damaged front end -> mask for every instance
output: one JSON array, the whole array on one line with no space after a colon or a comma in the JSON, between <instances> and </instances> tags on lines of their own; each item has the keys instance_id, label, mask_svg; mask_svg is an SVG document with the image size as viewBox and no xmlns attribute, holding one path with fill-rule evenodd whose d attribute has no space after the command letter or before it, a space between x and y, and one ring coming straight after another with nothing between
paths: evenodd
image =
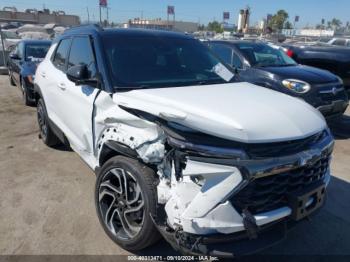
<instances>
[{"instance_id":1,"label":"damaged front end","mask_svg":"<svg viewBox=\"0 0 350 262\"><path fill-rule=\"evenodd\" d=\"M160 125L166 134L166 153L163 162L158 167L160 182L158 186L158 201L161 209L159 214L166 214L154 219L159 230L174 248L184 253L197 255L202 254L229 257L251 253L267 247L283 239L288 228L294 225L296 221L308 216L325 203L325 188L330 179L329 165L334 143L330 132L326 130L301 140L266 144L243 144L203 134L174 123L161 121Z\"/></svg>"},{"instance_id":2,"label":"damaged front end","mask_svg":"<svg viewBox=\"0 0 350 262\"><path fill-rule=\"evenodd\" d=\"M254 252L267 247L283 239L287 230L294 222L308 216L314 211L324 204L325 188L330 178L329 165L334 142L329 130L325 130L306 138L293 141L256 144L237 142L217 137L196 131L171 121L137 110L119 106L125 112L125 119L119 115L118 124L114 123L104 129L98 143L98 154L103 158L103 147L107 147L125 155L136 158L157 170L159 181L157 186L158 204L157 215L152 219L160 232L173 247L183 253L198 255L203 254L224 257L230 257Z\"/></svg>"}]
</instances>

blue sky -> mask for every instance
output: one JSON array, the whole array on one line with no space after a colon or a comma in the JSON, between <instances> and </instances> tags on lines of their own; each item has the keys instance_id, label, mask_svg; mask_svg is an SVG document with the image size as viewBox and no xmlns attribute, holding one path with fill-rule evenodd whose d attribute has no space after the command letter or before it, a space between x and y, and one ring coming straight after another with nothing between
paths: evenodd
<instances>
[{"instance_id":1,"label":"blue sky","mask_svg":"<svg viewBox=\"0 0 350 262\"><path fill-rule=\"evenodd\" d=\"M256 22L262 19L269 13L274 13L280 9L285 9L293 20L295 15L300 15L300 21L296 26L314 25L320 22L322 18L329 20L335 17L339 18L343 23L350 21L350 0L243 0L108 0L110 8L109 12L111 21L120 22L124 22L129 18L140 17L142 13L144 18L166 18L166 5L175 5L176 17L179 20L199 22L207 24L210 21L214 19L222 21L222 11L230 11L231 15L231 22L237 23L237 17L239 9L246 7L248 4L251 8L252 13L251 22ZM87 7L89 8L90 14L90 19L94 18L98 21L98 0L0 0L0 8L7 6L15 6L21 10L28 8L41 8L44 6L53 10L63 10L68 13L80 15L83 21L87 19Z\"/></svg>"}]
</instances>

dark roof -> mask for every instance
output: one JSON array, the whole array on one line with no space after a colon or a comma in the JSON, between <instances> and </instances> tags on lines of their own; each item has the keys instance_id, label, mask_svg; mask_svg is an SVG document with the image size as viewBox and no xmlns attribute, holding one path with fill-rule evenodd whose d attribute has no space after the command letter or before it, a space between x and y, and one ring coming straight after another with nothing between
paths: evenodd
<instances>
[{"instance_id":1,"label":"dark roof","mask_svg":"<svg viewBox=\"0 0 350 262\"><path fill-rule=\"evenodd\" d=\"M122 28L104 29L97 25L82 25L84 26L80 26L74 27L65 31L63 35L80 34L88 33L89 34L111 35L112 34L116 35L133 36L154 36L184 38L192 39L192 36L181 33L163 30L140 29L136 28Z\"/></svg>"},{"instance_id":2,"label":"dark roof","mask_svg":"<svg viewBox=\"0 0 350 262\"><path fill-rule=\"evenodd\" d=\"M160 37L158 36L164 37L168 37L185 38L192 39L192 37L183 33L181 33L170 31L162 30L142 29L133 28L129 29L108 29L104 30L102 34L113 34L117 35L134 36L155 36Z\"/></svg>"},{"instance_id":3,"label":"dark roof","mask_svg":"<svg viewBox=\"0 0 350 262\"><path fill-rule=\"evenodd\" d=\"M49 40L37 40L28 39L24 40L21 40L21 42L23 42L25 44L46 44L51 45L51 41Z\"/></svg>"},{"instance_id":4,"label":"dark roof","mask_svg":"<svg viewBox=\"0 0 350 262\"><path fill-rule=\"evenodd\" d=\"M257 40L259 41L243 40L212 40L214 41L209 41L210 44L210 42L219 43L228 44L232 44L232 45L245 43L254 44L267 44L267 43Z\"/></svg>"}]
</instances>

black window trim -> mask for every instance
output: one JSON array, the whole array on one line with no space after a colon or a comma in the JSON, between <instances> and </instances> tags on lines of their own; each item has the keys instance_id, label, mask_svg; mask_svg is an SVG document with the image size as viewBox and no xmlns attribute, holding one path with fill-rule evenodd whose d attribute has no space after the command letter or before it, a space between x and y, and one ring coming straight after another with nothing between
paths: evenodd
<instances>
[{"instance_id":1,"label":"black window trim","mask_svg":"<svg viewBox=\"0 0 350 262\"><path fill-rule=\"evenodd\" d=\"M236 54L239 59L241 63L241 67L236 69L240 70L244 70L251 66L249 62L243 55L237 47L233 45L232 48L234 54ZM233 57L232 58L233 60Z\"/></svg>"},{"instance_id":2,"label":"black window trim","mask_svg":"<svg viewBox=\"0 0 350 262\"><path fill-rule=\"evenodd\" d=\"M236 69L242 70L246 69L248 65L249 67L250 65L249 63L245 58L240 52L238 48L233 44L227 42L223 42L217 41L219 42L214 42L210 43L209 41L209 45L217 45L226 46L231 49L232 52L231 57L231 65L230 65L232 68L233 60L233 55L236 54L240 60L242 65L242 67Z\"/></svg>"},{"instance_id":3,"label":"black window trim","mask_svg":"<svg viewBox=\"0 0 350 262\"><path fill-rule=\"evenodd\" d=\"M98 67L96 56L96 50L95 52L93 37L91 35L87 34L80 34L72 36L71 37L71 41L67 57L66 65L65 66L65 70L69 69L68 68L68 64L70 56L71 50L72 45L75 38L88 38L92 52L93 57L96 69L96 73L98 73L99 72Z\"/></svg>"},{"instance_id":4,"label":"black window trim","mask_svg":"<svg viewBox=\"0 0 350 262\"><path fill-rule=\"evenodd\" d=\"M67 69L68 61L69 56L72 43L72 36L69 36L62 38L59 40L51 57L51 59L50 59L54 67L64 73L66 73ZM55 57L58 49L63 40L67 40L68 38L70 41L67 53L67 55L64 68L63 71L61 68L57 67L55 63L54 62Z\"/></svg>"}]
</instances>

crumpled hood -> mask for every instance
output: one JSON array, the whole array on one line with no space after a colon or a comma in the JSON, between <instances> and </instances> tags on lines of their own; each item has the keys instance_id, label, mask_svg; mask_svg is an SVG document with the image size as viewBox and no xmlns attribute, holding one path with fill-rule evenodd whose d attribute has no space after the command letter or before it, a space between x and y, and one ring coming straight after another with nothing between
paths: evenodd
<instances>
[{"instance_id":1,"label":"crumpled hood","mask_svg":"<svg viewBox=\"0 0 350 262\"><path fill-rule=\"evenodd\" d=\"M172 121L202 132L222 138L249 143L259 143L285 141L304 138L323 130L327 126L322 115L315 109L303 101L281 93L247 83L231 83L227 84L198 86L191 86L170 88L143 89L126 92L116 93L112 99L119 105L144 111L167 120Z\"/></svg>"}]
</instances>

